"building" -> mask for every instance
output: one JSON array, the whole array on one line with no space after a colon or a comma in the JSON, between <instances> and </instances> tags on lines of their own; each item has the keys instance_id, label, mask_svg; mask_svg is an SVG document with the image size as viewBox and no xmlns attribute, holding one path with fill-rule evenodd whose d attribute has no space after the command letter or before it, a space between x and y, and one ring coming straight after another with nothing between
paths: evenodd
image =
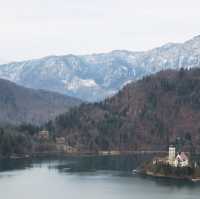
<instances>
[{"instance_id":1,"label":"building","mask_svg":"<svg viewBox=\"0 0 200 199\"><path fill-rule=\"evenodd\" d=\"M48 140L49 140L49 132L44 130L42 132L41 130L38 134L38 139L43 141Z\"/></svg>"},{"instance_id":2,"label":"building","mask_svg":"<svg viewBox=\"0 0 200 199\"><path fill-rule=\"evenodd\" d=\"M169 147L169 151L168 160L170 165L174 165L174 163L176 156L176 148L174 146L170 145Z\"/></svg>"},{"instance_id":3,"label":"building","mask_svg":"<svg viewBox=\"0 0 200 199\"><path fill-rule=\"evenodd\" d=\"M169 149L168 161L169 165L176 167L185 167L189 166L189 159L185 153L183 152L178 153L176 157L176 148L174 146L170 146Z\"/></svg>"},{"instance_id":4,"label":"building","mask_svg":"<svg viewBox=\"0 0 200 199\"><path fill-rule=\"evenodd\" d=\"M157 157L153 159L153 165L162 164L166 164L168 159L169 158L163 157L164 158L158 157Z\"/></svg>"},{"instance_id":5,"label":"building","mask_svg":"<svg viewBox=\"0 0 200 199\"><path fill-rule=\"evenodd\" d=\"M66 142L66 141L65 137L56 137L56 147L58 151L67 153L71 154L79 152L78 151L75 147L69 146Z\"/></svg>"},{"instance_id":6,"label":"building","mask_svg":"<svg viewBox=\"0 0 200 199\"><path fill-rule=\"evenodd\" d=\"M170 145L169 148L169 152L167 157L162 157L164 158L158 157L154 158L153 161L153 165L160 164L169 165L173 167L188 167L189 165L189 159L187 155L183 152L179 153L176 155L176 148L174 146Z\"/></svg>"},{"instance_id":7,"label":"building","mask_svg":"<svg viewBox=\"0 0 200 199\"><path fill-rule=\"evenodd\" d=\"M56 137L55 142L56 140L56 147L58 151L66 151L66 146L65 141L66 143L65 137Z\"/></svg>"},{"instance_id":8,"label":"building","mask_svg":"<svg viewBox=\"0 0 200 199\"><path fill-rule=\"evenodd\" d=\"M174 164L175 164L175 167L184 167L189 166L189 160L187 156L184 152L180 152L182 153L179 153L176 157Z\"/></svg>"}]
</instances>

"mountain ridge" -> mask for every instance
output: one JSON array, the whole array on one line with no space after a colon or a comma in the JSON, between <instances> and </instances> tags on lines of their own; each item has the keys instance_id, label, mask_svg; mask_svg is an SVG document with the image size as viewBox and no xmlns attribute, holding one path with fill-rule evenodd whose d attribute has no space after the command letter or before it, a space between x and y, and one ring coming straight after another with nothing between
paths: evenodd
<instances>
[{"instance_id":1,"label":"mountain ridge","mask_svg":"<svg viewBox=\"0 0 200 199\"><path fill-rule=\"evenodd\" d=\"M58 93L42 90L37 90L24 87L16 84L8 80L0 79L0 112L1 110L0 118L0 122L2 125L9 124L13 124L15 125L23 123L29 123L37 125L41 125L51 119L55 118L56 116L69 110L69 108L79 105L81 102L80 100L70 97L64 96Z\"/></svg>"},{"instance_id":2,"label":"mountain ridge","mask_svg":"<svg viewBox=\"0 0 200 199\"><path fill-rule=\"evenodd\" d=\"M0 65L0 78L7 79L16 83L30 88L41 89L58 92L70 96L82 99L83 100L92 102L101 100L113 95L119 91L127 82L135 81L144 77L144 76L168 69L174 69L200 67L200 36L197 36L183 43L168 43L159 47L146 51L138 51L134 52L123 50L115 50L108 53L99 53L88 55L71 55L73 54L58 56L49 56L39 59L29 60L22 62L13 62L8 64Z\"/></svg>"}]
</instances>

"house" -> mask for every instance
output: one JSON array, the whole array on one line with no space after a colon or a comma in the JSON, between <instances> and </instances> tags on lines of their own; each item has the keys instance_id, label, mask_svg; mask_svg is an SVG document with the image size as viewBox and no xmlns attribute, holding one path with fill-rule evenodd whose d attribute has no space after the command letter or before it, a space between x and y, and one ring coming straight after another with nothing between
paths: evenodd
<instances>
[{"instance_id":1,"label":"house","mask_svg":"<svg viewBox=\"0 0 200 199\"><path fill-rule=\"evenodd\" d=\"M185 167L189 166L189 160L187 156L184 152L179 153L176 157L175 162L175 167Z\"/></svg>"},{"instance_id":2,"label":"house","mask_svg":"<svg viewBox=\"0 0 200 199\"><path fill-rule=\"evenodd\" d=\"M65 137L56 137L55 142L56 140L56 147L58 151L66 151L66 146L65 141L66 143Z\"/></svg>"},{"instance_id":3,"label":"house","mask_svg":"<svg viewBox=\"0 0 200 199\"><path fill-rule=\"evenodd\" d=\"M38 139L44 141L50 140L49 139L49 132L44 130L42 132L41 130L38 134Z\"/></svg>"},{"instance_id":4,"label":"house","mask_svg":"<svg viewBox=\"0 0 200 199\"><path fill-rule=\"evenodd\" d=\"M77 153L78 150L74 147L70 146L66 143L66 141L65 137L56 137L56 146L57 150L61 152L70 153L70 154L73 153Z\"/></svg>"},{"instance_id":5,"label":"house","mask_svg":"<svg viewBox=\"0 0 200 199\"><path fill-rule=\"evenodd\" d=\"M189 166L189 159L185 153L183 152L178 153L176 157L176 148L174 146L170 146L169 148L168 163L170 165L174 167L185 167Z\"/></svg>"}]
</instances>

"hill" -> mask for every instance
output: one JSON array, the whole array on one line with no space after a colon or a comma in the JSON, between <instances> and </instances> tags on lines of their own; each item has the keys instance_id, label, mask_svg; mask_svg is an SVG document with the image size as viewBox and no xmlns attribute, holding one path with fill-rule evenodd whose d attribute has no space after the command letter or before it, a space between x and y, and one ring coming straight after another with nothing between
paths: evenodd
<instances>
[{"instance_id":1,"label":"hill","mask_svg":"<svg viewBox=\"0 0 200 199\"><path fill-rule=\"evenodd\" d=\"M111 96L118 92L121 88L129 82L138 80L147 75L163 70L170 69L191 68L200 66L200 36L197 36L183 43L169 43L157 48L148 51L140 52L133 52L122 50L118 50L107 53L87 55L78 56L74 55L58 56L51 56L39 59L31 60L0 65L0 78L4 78L24 86L37 89L43 89L57 92L91 102L101 100L108 96Z\"/></svg>"},{"instance_id":2,"label":"hill","mask_svg":"<svg viewBox=\"0 0 200 199\"><path fill-rule=\"evenodd\" d=\"M196 69L186 70L182 69L179 71L169 70L160 72L156 74L144 78L134 83L129 84L116 95L100 103L88 104L82 104L80 107L72 109L71 111L56 118L55 122L49 122L47 127L58 136L61 135L66 137L69 145L77 148L81 150L88 150L92 151L101 150L157 150L166 149L171 142L183 146L186 150L190 150L192 146L200 152L200 69Z\"/></svg>"},{"instance_id":3,"label":"hill","mask_svg":"<svg viewBox=\"0 0 200 199\"><path fill-rule=\"evenodd\" d=\"M5 123L14 124L26 123L37 124L42 124L46 122L51 119L54 119L56 116L69 110L69 108L79 105L81 101L77 99L52 92L48 92L43 90L38 90L30 89L20 86L16 85L16 84L6 80L0 79L0 124L7 124Z\"/></svg>"}]
</instances>

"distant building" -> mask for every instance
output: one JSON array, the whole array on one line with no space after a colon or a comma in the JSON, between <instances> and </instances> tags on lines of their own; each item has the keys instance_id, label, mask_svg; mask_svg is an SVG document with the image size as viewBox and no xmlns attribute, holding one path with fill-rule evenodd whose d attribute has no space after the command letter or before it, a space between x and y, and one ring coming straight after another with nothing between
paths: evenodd
<instances>
[{"instance_id":1,"label":"distant building","mask_svg":"<svg viewBox=\"0 0 200 199\"><path fill-rule=\"evenodd\" d=\"M175 164L175 167L185 167L189 165L189 160L185 153L184 152L180 152L182 153L179 153L176 157L174 164Z\"/></svg>"},{"instance_id":2,"label":"distant building","mask_svg":"<svg viewBox=\"0 0 200 199\"><path fill-rule=\"evenodd\" d=\"M49 132L47 131L43 131L45 130L41 131L38 133L38 139L41 140L46 141L44 140L49 140Z\"/></svg>"},{"instance_id":3,"label":"distant building","mask_svg":"<svg viewBox=\"0 0 200 199\"><path fill-rule=\"evenodd\" d=\"M153 165L160 164L166 164L168 160L166 157L160 158L162 157L157 157L153 159Z\"/></svg>"},{"instance_id":4,"label":"distant building","mask_svg":"<svg viewBox=\"0 0 200 199\"><path fill-rule=\"evenodd\" d=\"M189 159L185 153L183 152L178 153L176 157L176 148L174 146L170 146L169 148L169 152L168 161L169 165L176 167L185 167L189 166Z\"/></svg>"},{"instance_id":5,"label":"distant building","mask_svg":"<svg viewBox=\"0 0 200 199\"><path fill-rule=\"evenodd\" d=\"M173 165L175 160L176 152L176 148L175 147L171 145L170 147L169 145L169 151L168 160L170 165Z\"/></svg>"},{"instance_id":6,"label":"distant building","mask_svg":"<svg viewBox=\"0 0 200 199\"><path fill-rule=\"evenodd\" d=\"M169 146L169 150L168 157L164 157L162 158L158 157L153 159L153 165L160 164L168 164L173 167L185 167L189 166L189 159L185 153L183 152L177 154L177 157L176 154L176 149L173 145Z\"/></svg>"},{"instance_id":7,"label":"distant building","mask_svg":"<svg viewBox=\"0 0 200 199\"><path fill-rule=\"evenodd\" d=\"M56 137L56 141L55 139L56 143L56 147L58 151L66 151L65 137Z\"/></svg>"},{"instance_id":8,"label":"distant building","mask_svg":"<svg viewBox=\"0 0 200 199\"><path fill-rule=\"evenodd\" d=\"M67 143L66 145L66 141L65 137L56 137L56 146L57 150L62 152L69 153L77 153L77 149L73 147L68 145Z\"/></svg>"}]
</instances>

